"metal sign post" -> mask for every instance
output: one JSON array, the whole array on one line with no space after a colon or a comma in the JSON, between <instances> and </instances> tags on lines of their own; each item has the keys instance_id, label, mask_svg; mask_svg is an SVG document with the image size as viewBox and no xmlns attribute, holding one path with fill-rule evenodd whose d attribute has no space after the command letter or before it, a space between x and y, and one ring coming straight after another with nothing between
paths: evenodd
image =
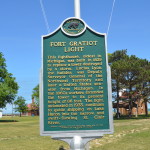
<instances>
[{"instance_id":1,"label":"metal sign post","mask_svg":"<svg viewBox=\"0 0 150 150\"><path fill-rule=\"evenodd\" d=\"M75 11L75 16L76 18L80 18L80 0L74 0L74 7L75 5L74 9Z\"/></svg>"}]
</instances>

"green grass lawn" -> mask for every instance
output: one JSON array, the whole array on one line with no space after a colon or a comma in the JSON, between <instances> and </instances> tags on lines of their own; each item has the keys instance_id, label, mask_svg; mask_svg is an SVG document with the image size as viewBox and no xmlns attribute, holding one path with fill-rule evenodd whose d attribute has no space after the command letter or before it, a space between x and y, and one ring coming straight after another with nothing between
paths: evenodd
<instances>
[{"instance_id":1,"label":"green grass lawn","mask_svg":"<svg viewBox=\"0 0 150 150\"><path fill-rule=\"evenodd\" d=\"M59 150L59 148L62 144L67 150L69 149L67 144L63 142L55 140L53 140L49 137L44 137L39 135L39 117L4 117L0 119L0 150ZM114 123L115 127L115 131L113 135L106 135L101 139L97 139L90 142L90 150L135 150L133 149L140 150L150 150L150 120L149 118L146 118L142 119L129 119L115 120ZM13 121L16 120L15 122Z\"/></svg>"},{"instance_id":2,"label":"green grass lawn","mask_svg":"<svg viewBox=\"0 0 150 150\"><path fill-rule=\"evenodd\" d=\"M90 145L91 149L89 150L150 150L150 118L145 119L145 116L144 119L131 119L115 120L114 123L114 131L115 131L113 135L106 135L101 139L97 139L92 141ZM138 118L142 118L141 116Z\"/></svg>"},{"instance_id":3,"label":"green grass lawn","mask_svg":"<svg viewBox=\"0 0 150 150\"><path fill-rule=\"evenodd\" d=\"M59 147L62 145L67 148L67 144L66 144L63 142L55 140L53 140L49 137L40 136L39 129L39 117L2 117L4 118L0 119L0 150L59 150ZM16 120L19 122L12 122L12 120ZM11 122L8 121L10 120Z\"/></svg>"}]
</instances>

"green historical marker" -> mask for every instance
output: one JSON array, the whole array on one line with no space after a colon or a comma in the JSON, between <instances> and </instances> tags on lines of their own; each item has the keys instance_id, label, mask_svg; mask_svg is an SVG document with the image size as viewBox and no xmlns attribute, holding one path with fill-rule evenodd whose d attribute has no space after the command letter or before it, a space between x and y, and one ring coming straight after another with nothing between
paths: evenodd
<instances>
[{"instance_id":1,"label":"green historical marker","mask_svg":"<svg viewBox=\"0 0 150 150\"><path fill-rule=\"evenodd\" d=\"M40 105L41 113L41 135L59 136L59 134L64 134L69 137L76 135L83 135L88 137L92 137L105 134L112 133L113 131L112 119L111 88L110 74L107 57L106 44L106 38L105 34L101 34L94 31L86 25L84 21L80 19L76 18L69 18L62 23L61 27L54 32L46 36L42 37L43 48L42 46L43 54L42 58L41 89L41 107Z\"/></svg>"}]
</instances>

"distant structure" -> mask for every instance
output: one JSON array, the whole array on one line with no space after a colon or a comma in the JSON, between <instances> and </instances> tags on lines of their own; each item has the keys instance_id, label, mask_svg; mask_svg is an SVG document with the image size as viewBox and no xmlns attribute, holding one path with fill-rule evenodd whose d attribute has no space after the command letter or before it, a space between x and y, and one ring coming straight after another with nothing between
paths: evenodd
<instances>
[{"instance_id":1,"label":"distant structure","mask_svg":"<svg viewBox=\"0 0 150 150\"><path fill-rule=\"evenodd\" d=\"M39 116L39 108L36 104L34 100L34 98L32 98L32 103L31 103L27 105L28 109L28 111L24 113L21 114L24 116Z\"/></svg>"},{"instance_id":2,"label":"distant structure","mask_svg":"<svg viewBox=\"0 0 150 150\"><path fill-rule=\"evenodd\" d=\"M128 95L127 97L127 93L124 88L123 90L119 92L120 99L119 104L119 111L120 115L129 115L129 99L127 99ZM132 111L132 115L141 115L145 114L146 108L145 104L143 100L144 99L135 99L137 100L133 101L132 106L133 106ZM113 102L113 108L116 109L117 107L117 103L115 102ZM134 96L138 93L136 93L132 96Z\"/></svg>"}]
</instances>

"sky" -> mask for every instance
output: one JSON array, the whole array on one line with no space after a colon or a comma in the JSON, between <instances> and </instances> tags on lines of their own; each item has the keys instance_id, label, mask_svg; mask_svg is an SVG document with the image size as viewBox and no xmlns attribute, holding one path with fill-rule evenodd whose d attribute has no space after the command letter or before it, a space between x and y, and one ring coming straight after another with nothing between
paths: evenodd
<instances>
[{"instance_id":1,"label":"sky","mask_svg":"<svg viewBox=\"0 0 150 150\"><path fill-rule=\"evenodd\" d=\"M19 89L17 96L23 96L26 100L27 103L31 103L31 97L33 88L39 83L39 76L41 65L41 36L46 35L56 30L66 18L74 17L74 0L4 0L6 1L0 0L0 52L2 52L6 60L7 68L8 72L12 73L16 80L20 88ZM128 55L135 55L140 58L150 60L150 7L150 0L115 0L115 3L111 20L109 31L107 37L107 49L108 53L112 53L117 50L127 49ZM96 31L102 33L107 33L112 9L113 4L114 0L80 0L81 4L81 17L86 23L89 26ZM43 3L44 8L50 32L48 31L42 11L40 1ZM7 106L3 113L11 112L11 106Z\"/></svg>"}]
</instances>

